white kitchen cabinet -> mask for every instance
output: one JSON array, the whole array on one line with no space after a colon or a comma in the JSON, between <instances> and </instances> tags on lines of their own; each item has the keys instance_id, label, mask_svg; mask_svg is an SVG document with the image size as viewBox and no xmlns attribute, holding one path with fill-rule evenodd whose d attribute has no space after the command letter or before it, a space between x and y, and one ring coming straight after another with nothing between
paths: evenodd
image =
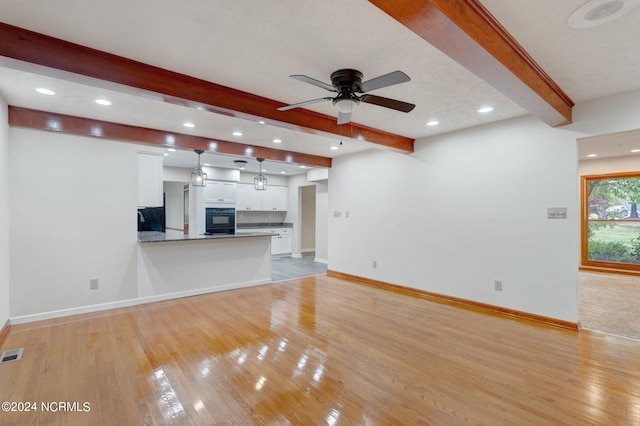
<instances>
[{"instance_id":1,"label":"white kitchen cabinet","mask_svg":"<svg viewBox=\"0 0 640 426\"><path fill-rule=\"evenodd\" d=\"M283 186L267 186L267 190L255 190L254 185L248 184L238 184L236 209L240 211L244 210L263 211L286 211L288 200L288 188Z\"/></svg>"},{"instance_id":2,"label":"white kitchen cabinet","mask_svg":"<svg viewBox=\"0 0 640 426\"><path fill-rule=\"evenodd\" d=\"M236 209L239 211L246 210L244 211L253 210L257 211L261 210L261 193L264 191L259 191L255 190L254 185L248 184L237 184L237 196Z\"/></svg>"},{"instance_id":3,"label":"white kitchen cabinet","mask_svg":"<svg viewBox=\"0 0 640 426\"><path fill-rule=\"evenodd\" d=\"M271 247L271 255L277 255L291 253L292 251L292 236L290 228L278 228L274 229L269 229L268 231L278 235L272 236Z\"/></svg>"},{"instance_id":4,"label":"white kitchen cabinet","mask_svg":"<svg viewBox=\"0 0 640 426\"><path fill-rule=\"evenodd\" d=\"M280 186L268 186L266 190L262 193L262 210L269 211L287 211L288 193L288 188Z\"/></svg>"},{"instance_id":5,"label":"white kitchen cabinet","mask_svg":"<svg viewBox=\"0 0 640 426\"><path fill-rule=\"evenodd\" d=\"M271 238L271 254L274 255L288 254L292 252L292 228L261 228L259 229L246 229L237 233L261 233L274 234Z\"/></svg>"},{"instance_id":6,"label":"white kitchen cabinet","mask_svg":"<svg viewBox=\"0 0 640 426\"><path fill-rule=\"evenodd\" d=\"M292 252L292 234L290 228L283 228L276 231L280 234L276 237L272 237L272 254L288 254ZM277 238L277 240L274 251L274 238Z\"/></svg>"},{"instance_id":7,"label":"white kitchen cabinet","mask_svg":"<svg viewBox=\"0 0 640 426\"><path fill-rule=\"evenodd\" d=\"M163 207L163 155L161 154L138 152L138 207Z\"/></svg>"},{"instance_id":8,"label":"white kitchen cabinet","mask_svg":"<svg viewBox=\"0 0 640 426\"><path fill-rule=\"evenodd\" d=\"M207 180L206 185L204 188L204 203L209 204L235 204L236 200L236 183L234 182L217 181Z\"/></svg>"}]
</instances>

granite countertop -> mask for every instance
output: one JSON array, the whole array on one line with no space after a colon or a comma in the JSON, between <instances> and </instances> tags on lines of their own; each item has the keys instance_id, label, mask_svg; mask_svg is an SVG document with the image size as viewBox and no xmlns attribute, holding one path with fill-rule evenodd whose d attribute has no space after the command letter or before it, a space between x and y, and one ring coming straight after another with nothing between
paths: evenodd
<instances>
[{"instance_id":1,"label":"granite countertop","mask_svg":"<svg viewBox=\"0 0 640 426\"><path fill-rule=\"evenodd\" d=\"M293 223L275 222L277 223L238 223L236 226L237 229L253 229L274 228L293 228Z\"/></svg>"},{"instance_id":2,"label":"granite countertop","mask_svg":"<svg viewBox=\"0 0 640 426\"><path fill-rule=\"evenodd\" d=\"M138 240L140 243L180 241L205 240L216 239L230 239L237 238L260 237L270 237L274 234L255 232L250 233L230 234L202 235L192 236L180 234L174 235L160 232L150 231L138 232Z\"/></svg>"}]
</instances>

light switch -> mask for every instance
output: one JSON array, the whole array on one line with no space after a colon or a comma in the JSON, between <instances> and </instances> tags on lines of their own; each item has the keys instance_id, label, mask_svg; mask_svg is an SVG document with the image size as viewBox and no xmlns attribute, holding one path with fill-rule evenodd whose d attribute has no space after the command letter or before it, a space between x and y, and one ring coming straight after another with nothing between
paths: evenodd
<instances>
[{"instance_id":1,"label":"light switch","mask_svg":"<svg viewBox=\"0 0 640 426\"><path fill-rule=\"evenodd\" d=\"M567 208L565 207L551 207L547 209L548 217L548 219L566 219L567 217Z\"/></svg>"}]
</instances>

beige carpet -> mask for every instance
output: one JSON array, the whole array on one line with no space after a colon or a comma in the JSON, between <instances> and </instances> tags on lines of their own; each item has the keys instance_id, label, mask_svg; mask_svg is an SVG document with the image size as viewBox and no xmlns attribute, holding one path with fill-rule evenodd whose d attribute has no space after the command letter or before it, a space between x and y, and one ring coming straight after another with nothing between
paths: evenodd
<instances>
[{"instance_id":1,"label":"beige carpet","mask_svg":"<svg viewBox=\"0 0 640 426\"><path fill-rule=\"evenodd\" d=\"M595 330L640 340L640 277L632 276L585 272L579 271L578 285L580 326L586 329Z\"/></svg>"}]
</instances>

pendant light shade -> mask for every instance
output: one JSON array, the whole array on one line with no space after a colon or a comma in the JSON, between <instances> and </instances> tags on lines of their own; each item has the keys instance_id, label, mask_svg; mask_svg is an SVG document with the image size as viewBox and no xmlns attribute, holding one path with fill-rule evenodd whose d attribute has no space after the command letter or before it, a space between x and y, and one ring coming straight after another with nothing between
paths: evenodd
<instances>
[{"instance_id":1,"label":"pendant light shade","mask_svg":"<svg viewBox=\"0 0 640 426\"><path fill-rule=\"evenodd\" d=\"M266 177L262 175L262 171L261 167L264 160L264 158L257 158L258 163L259 161L260 167L260 171L259 175L254 178L254 184L255 190L266 190L267 186L267 179Z\"/></svg>"},{"instance_id":2,"label":"pendant light shade","mask_svg":"<svg viewBox=\"0 0 640 426\"><path fill-rule=\"evenodd\" d=\"M206 186L206 182L207 176L202 170L200 162L200 156L205 151L201 150L194 150L198 155L198 165L196 170L191 173L191 182L193 186L202 186L202 187Z\"/></svg>"}]
</instances>

